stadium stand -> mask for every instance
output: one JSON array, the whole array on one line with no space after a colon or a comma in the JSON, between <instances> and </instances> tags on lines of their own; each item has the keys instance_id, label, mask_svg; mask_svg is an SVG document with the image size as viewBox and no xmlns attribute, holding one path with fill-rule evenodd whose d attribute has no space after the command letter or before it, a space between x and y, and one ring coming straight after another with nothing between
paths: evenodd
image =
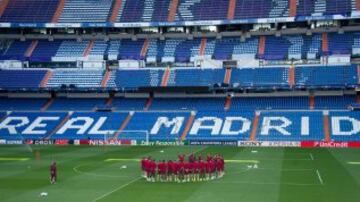
<instances>
[{"instance_id":1,"label":"stadium stand","mask_svg":"<svg viewBox=\"0 0 360 202\"><path fill-rule=\"evenodd\" d=\"M54 70L52 76L47 83L47 87L50 88L60 89L63 88L97 88L101 87L101 84L104 72L103 71L95 70Z\"/></svg>"},{"instance_id":2,"label":"stadium stand","mask_svg":"<svg viewBox=\"0 0 360 202\"><path fill-rule=\"evenodd\" d=\"M66 2L59 20L60 23L67 23L88 22L106 22L108 19L113 0L67 0Z\"/></svg>"},{"instance_id":3,"label":"stadium stand","mask_svg":"<svg viewBox=\"0 0 360 202\"><path fill-rule=\"evenodd\" d=\"M3 89L25 89L23 88L32 89L39 89L40 85L41 82L45 75L47 71L45 70L6 70L2 69L4 70L0 70L0 88Z\"/></svg>"},{"instance_id":4,"label":"stadium stand","mask_svg":"<svg viewBox=\"0 0 360 202\"><path fill-rule=\"evenodd\" d=\"M42 106L46 103L46 99L36 98L11 98L1 97L0 100L0 111L9 111L7 110L16 111L39 111Z\"/></svg>"},{"instance_id":5,"label":"stadium stand","mask_svg":"<svg viewBox=\"0 0 360 202\"><path fill-rule=\"evenodd\" d=\"M50 22L55 12L59 2L59 0L9 0L7 6L0 18L0 22L12 22L17 23L26 22L33 23Z\"/></svg>"},{"instance_id":6,"label":"stadium stand","mask_svg":"<svg viewBox=\"0 0 360 202\"><path fill-rule=\"evenodd\" d=\"M48 111L91 111L97 107L98 106L104 105L105 101L105 99L96 99L76 98L56 98L54 102L49 106Z\"/></svg>"}]
</instances>

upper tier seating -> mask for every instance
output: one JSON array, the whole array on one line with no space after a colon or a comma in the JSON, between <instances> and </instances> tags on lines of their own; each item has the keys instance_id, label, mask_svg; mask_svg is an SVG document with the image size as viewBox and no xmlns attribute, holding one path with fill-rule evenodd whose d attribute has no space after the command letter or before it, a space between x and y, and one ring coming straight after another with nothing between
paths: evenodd
<instances>
[{"instance_id":1,"label":"upper tier seating","mask_svg":"<svg viewBox=\"0 0 360 202\"><path fill-rule=\"evenodd\" d=\"M6 70L0 69L0 88L3 89L20 89L24 88L33 89L38 89L40 86L40 84L44 77L47 71L45 70Z\"/></svg>"},{"instance_id":2,"label":"upper tier seating","mask_svg":"<svg viewBox=\"0 0 360 202\"><path fill-rule=\"evenodd\" d=\"M84 22L106 22L108 19L109 13L113 3L113 0L66 0L66 2L62 13L59 19L60 24L61 23L65 23Z\"/></svg>"},{"instance_id":3,"label":"upper tier seating","mask_svg":"<svg viewBox=\"0 0 360 202\"><path fill-rule=\"evenodd\" d=\"M52 88L56 88L58 89L63 87L63 85L65 85L70 88L72 84L74 87L79 88L100 88L103 77L104 72L100 70L55 70L57 71L53 71L53 75L52 76L49 80L47 84L47 87Z\"/></svg>"},{"instance_id":4,"label":"upper tier seating","mask_svg":"<svg viewBox=\"0 0 360 202\"><path fill-rule=\"evenodd\" d=\"M179 4L175 16L175 21L184 21L205 20L225 20L227 17L229 1L227 0L179 0Z\"/></svg>"},{"instance_id":5,"label":"upper tier seating","mask_svg":"<svg viewBox=\"0 0 360 202\"><path fill-rule=\"evenodd\" d=\"M80 42L75 40L59 40L51 41L39 40L29 59L30 61L39 62L57 61L64 62L72 62L83 59L94 60L145 60L149 63L161 62L166 63L184 63L193 62L195 58L202 56L209 59L224 60L237 60L244 61L244 58L255 58L267 60L291 60L310 59L308 60L320 59L321 56L344 55L348 56L352 54L354 56L360 55L360 32L348 32L343 34L333 33L328 33L328 50L322 51L322 39L321 34L313 34L312 36L298 35L284 35L280 37L272 36L264 36L265 39L264 52L259 54L259 36L254 36L250 38L245 38L243 42L240 37L222 37L221 39L209 38L204 38L205 46L202 47L202 38L187 39L183 38L169 39L164 40L156 39L140 39L134 40L130 39L114 40L107 42L100 40L89 41L85 40ZM0 60L28 60L25 54L32 44L31 40L24 41L0 40ZM88 47L90 52L86 51Z\"/></svg>"},{"instance_id":6,"label":"upper tier seating","mask_svg":"<svg viewBox=\"0 0 360 202\"><path fill-rule=\"evenodd\" d=\"M3 14L0 19L1 22L11 22L18 23L23 22L34 23L38 23L51 22L53 16L56 10L60 0L10 0Z\"/></svg>"},{"instance_id":7,"label":"upper tier seating","mask_svg":"<svg viewBox=\"0 0 360 202\"><path fill-rule=\"evenodd\" d=\"M175 9L172 5L171 0L122 0L117 14L116 21L125 23L130 22L168 22L171 9ZM108 22L115 6L114 0L66 0L59 19L59 23L73 23L86 22L95 23ZM51 22L59 4L59 0L11 0L0 19L3 22ZM174 22L184 21L227 20L229 8L229 0L179 0L175 12ZM236 0L234 11L234 20L245 19L270 18L289 17L289 0ZM297 0L296 5L296 16L311 16L338 15L351 16L351 12L356 10L356 0Z\"/></svg>"}]
</instances>

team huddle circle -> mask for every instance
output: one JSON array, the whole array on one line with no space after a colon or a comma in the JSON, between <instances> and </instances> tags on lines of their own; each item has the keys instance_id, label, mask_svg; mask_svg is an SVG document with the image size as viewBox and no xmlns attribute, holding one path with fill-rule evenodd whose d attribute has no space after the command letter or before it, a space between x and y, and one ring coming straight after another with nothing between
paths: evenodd
<instances>
[{"instance_id":1,"label":"team huddle circle","mask_svg":"<svg viewBox=\"0 0 360 202\"><path fill-rule=\"evenodd\" d=\"M209 154L207 155L206 160L203 160L201 155L195 157L195 154L191 154L188 156L188 160L185 160L186 156L183 154L179 154L177 160L167 160L169 161L161 160L157 161L151 157L144 157L141 162L142 177L146 179L146 181L151 182L179 182L177 183L186 182L197 182L213 180L221 178L224 176L225 164L224 158L220 155L215 155L213 156Z\"/></svg>"}]
</instances>

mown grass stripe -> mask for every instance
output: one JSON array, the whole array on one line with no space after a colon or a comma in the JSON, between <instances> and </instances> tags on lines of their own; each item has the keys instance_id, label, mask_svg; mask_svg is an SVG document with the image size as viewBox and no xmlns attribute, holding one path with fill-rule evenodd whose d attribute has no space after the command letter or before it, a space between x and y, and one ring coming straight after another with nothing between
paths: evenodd
<instances>
[{"instance_id":1,"label":"mown grass stripe","mask_svg":"<svg viewBox=\"0 0 360 202\"><path fill-rule=\"evenodd\" d=\"M17 158L18 157L0 157L0 161L25 161L29 160L29 158L25 158L21 157Z\"/></svg>"},{"instance_id":2,"label":"mown grass stripe","mask_svg":"<svg viewBox=\"0 0 360 202\"><path fill-rule=\"evenodd\" d=\"M360 162L348 162L348 164L353 165L360 165Z\"/></svg>"}]
</instances>

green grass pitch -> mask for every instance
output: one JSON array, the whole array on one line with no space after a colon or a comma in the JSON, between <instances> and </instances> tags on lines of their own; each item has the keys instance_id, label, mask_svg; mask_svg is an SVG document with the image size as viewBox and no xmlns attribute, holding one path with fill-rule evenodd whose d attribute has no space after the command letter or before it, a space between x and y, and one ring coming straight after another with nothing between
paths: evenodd
<instances>
[{"instance_id":1,"label":"green grass pitch","mask_svg":"<svg viewBox=\"0 0 360 202\"><path fill-rule=\"evenodd\" d=\"M360 149L307 149L285 148L251 148L217 147L121 147L53 146L32 146L33 153L27 146L0 146L0 201L14 202L37 201L65 201L69 202L116 201L152 201L156 202L167 201L209 201L283 202L323 202L360 202ZM139 163L134 160L150 155L158 160L163 159L176 159L178 153L189 153L193 151L203 154L212 153L223 154L227 161L225 178L212 181L191 183L149 183L140 177ZM49 184L49 166L52 160L56 160L58 164L58 183L54 185ZM35 155L36 151L40 152L41 160L36 160ZM44 198L39 195L43 192L49 193ZM256 162L258 168L248 168ZM127 168L122 169L125 164Z\"/></svg>"}]
</instances>

